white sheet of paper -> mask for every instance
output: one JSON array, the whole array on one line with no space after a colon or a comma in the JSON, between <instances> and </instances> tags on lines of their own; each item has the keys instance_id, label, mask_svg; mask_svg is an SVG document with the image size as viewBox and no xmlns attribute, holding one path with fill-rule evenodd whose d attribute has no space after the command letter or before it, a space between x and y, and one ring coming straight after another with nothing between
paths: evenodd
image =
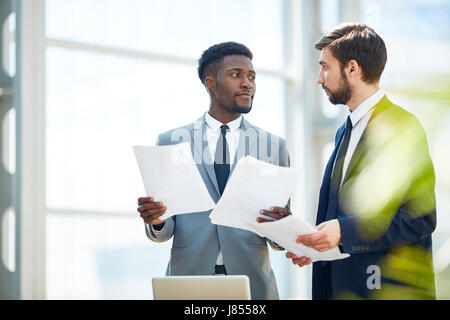
<instances>
[{"instance_id":1,"label":"white sheet of paper","mask_svg":"<svg viewBox=\"0 0 450 320\"><path fill-rule=\"evenodd\" d=\"M349 254L341 254L337 247L323 253L295 242L299 235L315 233L316 229L300 217L290 216L278 221L259 223L256 220L261 209L268 209L272 206L285 207L297 184L300 176L299 169L275 166L249 156L239 160L228 182L221 198L209 216L212 223L251 231L263 237L270 239L300 257L305 256L311 258L313 262L324 260L328 261L346 258Z\"/></svg>"},{"instance_id":2,"label":"white sheet of paper","mask_svg":"<svg viewBox=\"0 0 450 320\"><path fill-rule=\"evenodd\" d=\"M157 201L161 201L167 208L166 213L159 219L166 219L174 215L179 214L208 211L213 208L215 204L208 192L192 156L191 149L189 143L184 143L180 144L163 146L133 146L134 151L143 181L147 196L151 196Z\"/></svg>"},{"instance_id":3,"label":"white sheet of paper","mask_svg":"<svg viewBox=\"0 0 450 320\"><path fill-rule=\"evenodd\" d=\"M312 262L337 260L347 258L350 254L342 254L337 247L324 252L320 252L312 248L307 247L301 244L296 243L296 239L301 235L310 234L316 232L316 228L311 225L301 218L292 215L277 221L264 223L255 223L251 226L254 232L275 242L283 247L287 250L295 254L299 257L305 256L311 258Z\"/></svg>"},{"instance_id":4,"label":"white sheet of paper","mask_svg":"<svg viewBox=\"0 0 450 320\"><path fill-rule=\"evenodd\" d=\"M249 155L240 159L228 181L223 194L210 215L211 222L217 224L249 230L253 231L250 226L255 223L261 209L268 209L272 206L276 206L285 207L299 180L300 174L299 169L293 168L276 166L254 158Z\"/></svg>"}]
</instances>

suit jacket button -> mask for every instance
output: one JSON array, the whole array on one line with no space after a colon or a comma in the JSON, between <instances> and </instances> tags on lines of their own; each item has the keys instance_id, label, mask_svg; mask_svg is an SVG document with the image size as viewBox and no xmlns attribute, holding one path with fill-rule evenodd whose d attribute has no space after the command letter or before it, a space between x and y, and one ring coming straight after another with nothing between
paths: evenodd
<instances>
[{"instance_id":1,"label":"suit jacket button","mask_svg":"<svg viewBox=\"0 0 450 320\"><path fill-rule=\"evenodd\" d=\"M350 249L353 251L355 251L355 246L354 246Z\"/></svg>"}]
</instances>

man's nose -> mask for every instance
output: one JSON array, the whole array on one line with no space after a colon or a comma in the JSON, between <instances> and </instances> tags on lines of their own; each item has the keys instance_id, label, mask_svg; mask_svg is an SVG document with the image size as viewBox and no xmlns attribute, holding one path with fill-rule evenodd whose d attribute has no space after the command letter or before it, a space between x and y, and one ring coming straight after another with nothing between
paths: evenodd
<instances>
[{"instance_id":1,"label":"man's nose","mask_svg":"<svg viewBox=\"0 0 450 320\"><path fill-rule=\"evenodd\" d=\"M323 73L324 72L320 71L317 79L317 84L322 85L324 82Z\"/></svg>"},{"instance_id":2,"label":"man's nose","mask_svg":"<svg viewBox=\"0 0 450 320\"><path fill-rule=\"evenodd\" d=\"M249 79L245 78L244 79L241 84L241 86L248 89L252 89L253 88L253 84L251 83Z\"/></svg>"}]
</instances>

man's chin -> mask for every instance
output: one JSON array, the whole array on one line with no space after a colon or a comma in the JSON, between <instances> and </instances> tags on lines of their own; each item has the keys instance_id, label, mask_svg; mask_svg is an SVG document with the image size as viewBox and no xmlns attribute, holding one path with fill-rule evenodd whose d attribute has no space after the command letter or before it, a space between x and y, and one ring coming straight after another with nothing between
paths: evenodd
<instances>
[{"instance_id":1,"label":"man's chin","mask_svg":"<svg viewBox=\"0 0 450 320\"><path fill-rule=\"evenodd\" d=\"M252 105L248 106L235 106L233 109L234 112L241 114L247 114L251 111L252 107Z\"/></svg>"},{"instance_id":2,"label":"man's chin","mask_svg":"<svg viewBox=\"0 0 450 320\"><path fill-rule=\"evenodd\" d=\"M329 98L330 103L332 103L334 105L346 105L347 103L347 101L337 99L331 96Z\"/></svg>"},{"instance_id":3,"label":"man's chin","mask_svg":"<svg viewBox=\"0 0 450 320\"><path fill-rule=\"evenodd\" d=\"M346 104L341 102L341 101L334 99L330 97L329 99L330 103L334 105L337 105Z\"/></svg>"}]
</instances>

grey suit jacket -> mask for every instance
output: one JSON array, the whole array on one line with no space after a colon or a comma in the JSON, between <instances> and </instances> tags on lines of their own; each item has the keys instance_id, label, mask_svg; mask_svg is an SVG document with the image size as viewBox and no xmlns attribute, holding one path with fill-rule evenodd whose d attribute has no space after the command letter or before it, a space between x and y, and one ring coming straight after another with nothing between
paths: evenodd
<instances>
[{"instance_id":1,"label":"grey suit jacket","mask_svg":"<svg viewBox=\"0 0 450 320\"><path fill-rule=\"evenodd\" d=\"M270 262L267 241L276 250L284 250L276 244L249 231L212 224L209 218L210 211L178 215L167 219L164 227L160 232L156 232L152 227L146 226L146 232L149 239L156 242L163 242L169 240L173 235L173 240L170 260L167 268L166 275L212 275L219 251L219 246L222 251L225 266L228 275L247 275L250 280L251 293L252 299L279 299L275 277ZM157 145L168 145L189 142L191 146L191 150L202 178L212 199L217 203L220 197L219 190L210 153L206 139L206 124L204 115L195 122L189 125L168 131L158 136ZM230 170L231 175L238 160L243 156L249 155L264 161L281 166L289 166L289 156L285 140L252 125L243 118L240 129L242 130L234 162Z\"/></svg>"}]
</instances>

